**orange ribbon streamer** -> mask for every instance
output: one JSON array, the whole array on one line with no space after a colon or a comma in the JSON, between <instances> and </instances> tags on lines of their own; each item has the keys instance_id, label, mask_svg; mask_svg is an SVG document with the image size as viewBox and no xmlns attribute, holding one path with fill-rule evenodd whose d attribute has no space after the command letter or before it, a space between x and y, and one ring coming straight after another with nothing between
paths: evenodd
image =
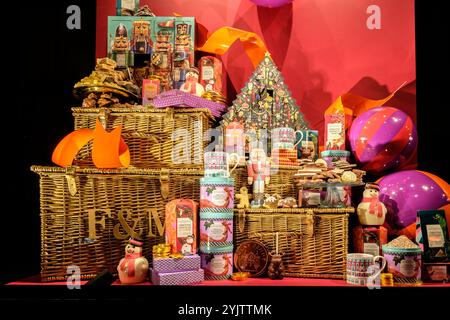
<instances>
[{"instance_id":1,"label":"orange ribbon streamer","mask_svg":"<svg viewBox=\"0 0 450 320\"><path fill-rule=\"evenodd\" d=\"M214 54L222 55L226 53L233 43L234 43L239 39L242 43L245 51L255 68L264 58L267 49L264 42L256 33L226 26L220 28L211 34L211 35L202 46L198 48L198 50Z\"/></svg>"},{"instance_id":2,"label":"orange ribbon streamer","mask_svg":"<svg viewBox=\"0 0 450 320\"><path fill-rule=\"evenodd\" d=\"M97 118L95 129L80 129L72 132L63 138L56 147L52 155L52 162L62 167L66 167L70 166L78 153L86 144L93 140L92 157L94 165L98 168L111 168L128 167L130 164L130 156L129 149L125 142L121 136L121 125L108 134Z\"/></svg>"},{"instance_id":3,"label":"orange ribbon streamer","mask_svg":"<svg viewBox=\"0 0 450 320\"><path fill-rule=\"evenodd\" d=\"M344 110L344 113L351 118L357 117L364 112L373 108L381 106L393 97L397 91L401 89L407 82L404 82L400 87L386 97L382 99L378 100L374 100L363 97L350 93L346 93L340 96L326 109L325 114L333 113L333 110ZM346 130L351 124L351 122L346 121Z\"/></svg>"},{"instance_id":4,"label":"orange ribbon streamer","mask_svg":"<svg viewBox=\"0 0 450 320\"><path fill-rule=\"evenodd\" d=\"M93 129L80 129L70 133L61 140L56 147L53 152L52 157L52 162L62 167L66 167L70 166L78 153L87 143L93 139Z\"/></svg>"},{"instance_id":5,"label":"orange ribbon streamer","mask_svg":"<svg viewBox=\"0 0 450 320\"><path fill-rule=\"evenodd\" d=\"M130 155L128 147L121 136L122 126L119 126L109 133L105 131L98 118L96 121L96 127L94 131L94 135L92 153L92 158L94 163L97 168L109 168L128 167L130 163Z\"/></svg>"}]
</instances>

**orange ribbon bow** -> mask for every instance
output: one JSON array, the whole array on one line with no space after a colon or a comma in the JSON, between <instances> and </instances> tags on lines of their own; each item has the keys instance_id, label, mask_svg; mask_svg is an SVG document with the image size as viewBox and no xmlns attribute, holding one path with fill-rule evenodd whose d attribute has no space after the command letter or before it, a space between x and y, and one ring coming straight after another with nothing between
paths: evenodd
<instances>
[{"instance_id":1,"label":"orange ribbon bow","mask_svg":"<svg viewBox=\"0 0 450 320\"><path fill-rule=\"evenodd\" d=\"M116 128L109 133L105 129L97 118L95 129L80 129L72 132L63 138L56 147L52 155L52 162L62 167L66 167L70 166L78 153L86 144L93 140L92 155L93 164L98 168L111 168L128 167L130 164L130 157L129 148L121 136L122 126Z\"/></svg>"},{"instance_id":2,"label":"orange ribbon bow","mask_svg":"<svg viewBox=\"0 0 450 320\"><path fill-rule=\"evenodd\" d=\"M226 26L220 28L211 34L203 45L198 50L214 54L222 55L226 53L233 43L240 39L242 43L245 51L255 68L264 58L267 49L263 40L255 33L231 27Z\"/></svg>"}]
</instances>

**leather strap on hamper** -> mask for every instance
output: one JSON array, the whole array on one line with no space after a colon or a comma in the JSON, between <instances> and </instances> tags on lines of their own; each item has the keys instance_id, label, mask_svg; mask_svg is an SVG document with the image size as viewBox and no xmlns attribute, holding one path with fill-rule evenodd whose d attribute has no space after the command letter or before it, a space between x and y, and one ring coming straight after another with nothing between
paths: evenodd
<instances>
[{"instance_id":1,"label":"leather strap on hamper","mask_svg":"<svg viewBox=\"0 0 450 320\"><path fill-rule=\"evenodd\" d=\"M66 170L66 174L65 176L68 187L69 192L71 196L75 196L77 193L78 192L75 178L75 168L71 167L67 167Z\"/></svg>"},{"instance_id":2,"label":"leather strap on hamper","mask_svg":"<svg viewBox=\"0 0 450 320\"><path fill-rule=\"evenodd\" d=\"M160 172L160 179L159 177L160 185L160 190L162 198L165 199L168 197L170 189L169 186L170 179L169 174L169 170L165 168L162 168Z\"/></svg>"},{"instance_id":3,"label":"leather strap on hamper","mask_svg":"<svg viewBox=\"0 0 450 320\"><path fill-rule=\"evenodd\" d=\"M245 227L245 223L246 217L245 211L244 209L240 209L239 211L238 209L238 226L240 233L243 233Z\"/></svg>"},{"instance_id":4,"label":"leather strap on hamper","mask_svg":"<svg viewBox=\"0 0 450 320\"><path fill-rule=\"evenodd\" d=\"M100 108L99 110L98 117L100 122L105 129L107 128L108 119L110 111L109 109L105 108Z\"/></svg>"},{"instance_id":5,"label":"leather strap on hamper","mask_svg":"<svg viewBox=\"0 0 450 320\"><path fill-rule=\"evenodd\" d=\"M319 217L316 215L315 215L313 210L308 210L306 214L306 218L307 234L309 237L313 237L315 232L315 226L317 221Z\"/></svg>"}]
</instances>

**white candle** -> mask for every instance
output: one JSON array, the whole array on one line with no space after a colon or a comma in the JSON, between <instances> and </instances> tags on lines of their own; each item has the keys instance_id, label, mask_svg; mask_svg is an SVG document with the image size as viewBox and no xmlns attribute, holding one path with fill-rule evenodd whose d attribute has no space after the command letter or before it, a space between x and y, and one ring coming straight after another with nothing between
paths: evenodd
<instances>
[{"instance_id":1,"label":"white candle","mask_svg":"<svg viewBox=\"0 0 450 320\"><path fill-rule=\"evenodd\" d=\"M278 237L279 233L277 231L276 236L276 254L278 254Z\"/></svg>"}]
</instances>

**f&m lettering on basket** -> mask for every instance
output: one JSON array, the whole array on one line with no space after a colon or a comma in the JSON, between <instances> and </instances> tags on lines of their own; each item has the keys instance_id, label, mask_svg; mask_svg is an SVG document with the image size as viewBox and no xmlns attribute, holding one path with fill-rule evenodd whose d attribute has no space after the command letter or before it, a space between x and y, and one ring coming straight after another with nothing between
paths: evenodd
<instances>
[{"instance_id":1,"label":"f&m lettering on basket","mask_svg":"<svg viewBox=\"0 0 450 320\"><path fill-rule=\"evenodd\" d=\"M96 225L100 225L104 231L105 227L105 221L107 218L113 220L114 222L118 220L118 223L114 225L113 234L115 238L121 240L131 238L143 239L146 237L158 237L153 231L152 221L154 221L159 236L164 236L165 223L161 221L161 219L156 208L149 208L144 210L147 218L148 227L148 231L146 235L144 228L139 227L143 218L142 216L133 217L132 211L128 209L118 211L116 216L111 209L91 209L87 210L88 218L89 224L88 222L89 239L94 239L98 238L96 230ZM100 214L100 219L97 218Z\"/></svg>"}]
</instances>

